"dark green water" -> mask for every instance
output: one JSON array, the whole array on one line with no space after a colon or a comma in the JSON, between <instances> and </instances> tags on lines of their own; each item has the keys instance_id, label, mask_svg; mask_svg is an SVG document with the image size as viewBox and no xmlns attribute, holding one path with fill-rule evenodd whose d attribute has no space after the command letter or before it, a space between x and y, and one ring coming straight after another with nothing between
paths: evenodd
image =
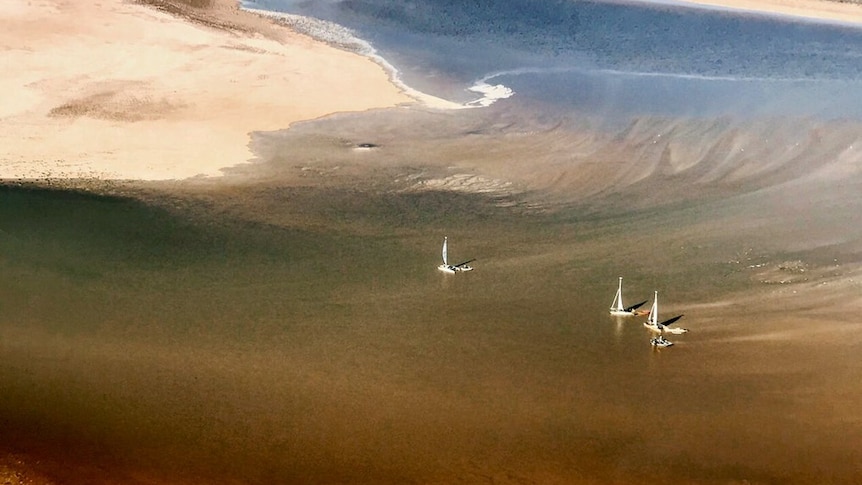
<instances>
[{"instance_id":1,"label":"dark green water","mask_svg":"<svg viewBox=\"0 0 862 485\"><path fill-rule=\"evenodd\" d=\"M718 244L713 236L690 230L700 216L681 206L668 213L646 210L630 215L583 216L576 210L534 215L495 206L483 197L448 193L389 193L352 187L229 186L188 190L184 196L152 189L129 198L11 187L0 189L0 413L6 450L30 453L63 483L85 483L94 476L131 484L147 478L242 483L558 482L563 483L807 483L826 465L837 484L857 476L858 451L844 447L837 438L859 440L859 427L840 425L858 414L823 415L821 407L800 413L811 393L840 390L848 400L859 390L816 378L818 372L844 357L840 349L828 359L796 365L794 344L734 344L725 337L752 333L750 329L717 330L715 312L686 309L685 301L707 303L748 287L747 277L726 264L737 247ZM674 338L678 345L661 353L651 350L641 320L615 320L606 313L619 275L625 276L626 298L633 303L661 290L663 315L684 311L691 333ZM452 259L478 258L473 273L451 276L436 271L443 234L449 236Z\"/></svg>"}]
</instances>

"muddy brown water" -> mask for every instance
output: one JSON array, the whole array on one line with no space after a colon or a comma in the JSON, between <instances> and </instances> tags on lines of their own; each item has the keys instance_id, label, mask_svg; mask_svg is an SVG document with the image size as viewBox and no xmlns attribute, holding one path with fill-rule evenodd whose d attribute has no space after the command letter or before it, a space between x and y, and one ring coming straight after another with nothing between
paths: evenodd
<instances>
[{"instance_id":1,"label":"muddy brown water","mask_svg":"<svg viewBox=\"0 0 862 485\"><path fill-rule=\"evenodd\" d=\"M653 150L642 123L613 138L575 129L446 119L430 112L398 129L382 114L378 125L345 117L257 137L258 162L237 168L222 181L126 187L113 195L6 185L0 192L0 445L59 483L694 483L853 483L862 479L862 430L858 279L857 176L832 177L828 163L808 173L796 157L775 160L766 177L719 149L757 130L652 121L654 130L677 134L648 168L629 163L626 155ZM654 351L641 318L621 319L607 315L620 275L627 303L650 299L658 289L662 316L686 315L678 324L689 329L671 348ZM713 149L687 146L706 165L722 154L722 164L669 174L674 149L692 139L691 133L709 133ZM449 237L452 260L476 258L474 272L450 276L436 271L443 235ZM603 182L603 164L640 175L640 182ZM843 154L845 139L832 134L831 150ZM439 127L435 140L415 135L429 126ZM582 155L561 161L558 155L575 146ZM810 153L832 153L820 144Z\"/></svg>"}]
</instances>

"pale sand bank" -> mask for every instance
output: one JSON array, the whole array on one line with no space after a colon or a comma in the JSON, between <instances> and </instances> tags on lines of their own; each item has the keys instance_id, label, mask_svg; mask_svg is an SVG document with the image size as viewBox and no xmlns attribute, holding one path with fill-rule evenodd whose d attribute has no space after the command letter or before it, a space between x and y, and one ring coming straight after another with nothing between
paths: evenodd
<instances>
[{"instance_id":1,"label":"pale sand bank","mask_svg":"<svg viewBox=\"0 0 862 485\"><path fill-rule=\"evenodd\" d=\"M53 177L156 180L219 175L222 168L242 163L253 157L247 146L250 131L283 129L295 121L312 119L336 112L365 110L414 102L389 81L383 69L369 59L316 42L237 9L233 2L225 0L210 7L204 20L192 22L150 7L117 0L62 2L57 1L7 0L0 5L0 43L4 75L0 81L3 100L0 104L0 179ZM232 27L214 29L208 22Z\"/></svg>"},{"instance_id":2,"label":"pale sand bank","mask_svg":"<svg viewBox=\"0 0 862 485\"><path fill-rule=\"evenodd\" d=\"M669 2L674 3L750 12L757 12L767 14L775 14L809 20L835 22L845 24L857 24L862 25L862 5L856 3L824 0L820 1L816 0L682 0ZM647 3L665 3L660 0L641 0Z\"/></svg>"}]
</instances>

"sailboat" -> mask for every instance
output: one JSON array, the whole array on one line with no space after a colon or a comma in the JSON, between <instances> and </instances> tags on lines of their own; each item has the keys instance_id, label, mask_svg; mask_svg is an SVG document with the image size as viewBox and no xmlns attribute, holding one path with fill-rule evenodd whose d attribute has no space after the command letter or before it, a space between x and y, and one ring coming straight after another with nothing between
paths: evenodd
<instances>
[{"instance_id":1,"label":"sailboat","mask_svg":"<svg viewBox=\"0 0 862 485\"><path fill-rule=\"evenodd\" d=\"M650 338L650 343L653 347L660 348L665 348L674 345L672 342L664 338L663 335L660 335L651 339Z\"/></svg>"},{"instance_id":2,"label":"sailboat","mask_svg":"<svg viewBox=\"0 0 862 485\"><path fill-rule=\"evenodd\" d=\"M688 332L688 330L683 328L669 328L670 325L681 319L683 315L679 315L664 321L658 323L658 311L657 292L656 290L653 304L650 310L648 319L643 325L652 331L660 334L659 338L664 338L660 336L662 333L681 334Z\"/></svg>"},{"instance_id":3,"label":"sailboat","mask_svg":"<svg viewBox=\"0 0 862 485\"><path fill-rule=\"evenodd\" d=\"M622 296L622 276L619 279L619 285L613 301L610 307L610 314L616 316L633 316L639 313L635 311L640 307L647 302L644 301L628 307L624 307Z\"/></svg>"},{"instance_id":4,"label":"sailboat","mask_svg":"<svg viewBox=\"0 0 862 485\"><path fill-rule=\"evenodd\" d=\"M442 249L442 264L438 266L438 270L448 273L453 274L460 272L472 271L474 269L469 264L470 262L475 261L475 258L455 265L450 265L448 262L448 238L444 237Z\"/></svg>"}]
</instances>

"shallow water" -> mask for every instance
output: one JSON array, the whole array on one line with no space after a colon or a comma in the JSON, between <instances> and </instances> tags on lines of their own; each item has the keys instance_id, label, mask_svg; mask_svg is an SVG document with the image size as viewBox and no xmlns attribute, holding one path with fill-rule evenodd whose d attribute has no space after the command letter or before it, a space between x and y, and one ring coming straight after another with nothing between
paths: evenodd
<instances>
[{"instance_id":1,"label":"shallow water","mask_svg":"<svg viewBox=\"0 0 862 485\"><path fill-rule=\"evenodd\" d=\"M135 196L151 202L7 187L0 194L2 257L0 340L1 405L7 449L29 452L66 482L92 474L132 482L142 476L268 483L519 481L595 483L710 483L748 480L753 483L805 483L827 477L836 483L852 483L858 476L859 413L851 405L859 395L852 339L824 353L798 340L747 340L776 317L752 311L733 295L758 288L730 257L746 249L698 230L709 207L586 214L574 209L537 212L519 206L499 207L497 199L463 193L386 191L382 173L344 183L332 175L328 189L311 182L193 188L171 199L148 191ZM625 298L632 303L660 290L662 315L687 314L679 323L691 329L669 349L653 352L640 321L611 318L606 314L620 275L625 277ZM442 235L449 235L452 259L476 257L475 272L453 276L436 271ZM708 303L738 301L717 314ZM763 260L782 256L761 245Z\"/></svg>"}]
</instances>

